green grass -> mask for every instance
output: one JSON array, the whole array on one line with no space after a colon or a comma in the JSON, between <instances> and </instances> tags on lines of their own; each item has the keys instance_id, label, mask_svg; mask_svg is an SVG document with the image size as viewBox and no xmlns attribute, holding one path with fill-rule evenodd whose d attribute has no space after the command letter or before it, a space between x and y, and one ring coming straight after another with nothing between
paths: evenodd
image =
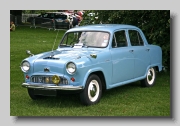
<instances>
[{"instance_id":1,"label":"green grass","mask_svg":"<svg viewBox=\"0 0 180 126\"><path fill-rule=\"evenodd\" d=\"M80 101L78 94L72 95L62 95L58 97L49 97L46 99L35 101L31 100L27 93L27 89L20 86L24 81L23 74L19 67L22 60L28 56L25 52L28 48L34 54L52 50L57 31L39 28L35 28L37 29L21 26L17 27L15 32L10 32L10 115L13 116L114 116L121 116L125 117L130 116L149 116L171 117L170 88L170 74L165 72L157 73L157 80L155 86L150 88L144 88L140 87L140 82L136 82L128 85L126 85L103 92L101 100L98 104L90 106L83 106ZM59 31L58 34L57 40L55 44L55 49L56 49L62 36L64 33L64 31Z\"/></svg>"}]
</instances>

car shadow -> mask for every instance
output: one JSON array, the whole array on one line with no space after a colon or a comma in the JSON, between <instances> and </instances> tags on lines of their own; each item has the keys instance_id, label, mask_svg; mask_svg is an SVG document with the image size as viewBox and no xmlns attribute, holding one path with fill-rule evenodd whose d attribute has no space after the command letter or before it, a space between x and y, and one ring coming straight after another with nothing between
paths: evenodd
<instances>
[{"instance_id":1,"label":"car shadow","mask_svg":"<svg viewBox=\"0 0 180 126\"><path fill-rule=\"evenodd\" d=\"M80 107L84 107L83 103L82 105L80 99L80 98L78 93L69 94L61 93L63 94L58 94L58 96L49 96L42 98L44 99L35 100L31 100L30 103L32 105L38 104L39 105L42 107L49 108L67 108L72 107L76 108ZM135 82L127 85L120 86L109 90L103 91L103 93L101 99L106 98L111 98L120 94L124 95L125 94L132 91L133 90L137 90L141 87L139 82Z\"/></svg>"}]
</instances>

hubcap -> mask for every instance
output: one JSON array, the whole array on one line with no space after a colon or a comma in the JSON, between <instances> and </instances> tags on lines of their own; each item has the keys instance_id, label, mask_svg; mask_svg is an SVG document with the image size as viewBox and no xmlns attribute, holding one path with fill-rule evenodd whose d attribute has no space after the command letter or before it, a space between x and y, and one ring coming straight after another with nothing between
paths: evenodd
<instances>
[{"instance_id":1,"label":"hubcap","mask_svg":"<svg viewBox=\"0 0 180 126\"><path fill-rule=\"evenodd\" d=\"M89 85L88 90L88 96L91 102L92 100L92 102L96 101L99 95L99 85L97 81L96 80L92 80Z\"/></svg>"},{"instance_id":2,"label":"hubcap","mask_svg":"<svg viewBox=\"0 0 180 126\"><path fill-rule=\"evenodd\" d=\"M147 80L148 84L151 84L149 85L153 84L155 77L155 72L153 68L151 68L148 70Z\"/></svg>"}]
</instances>

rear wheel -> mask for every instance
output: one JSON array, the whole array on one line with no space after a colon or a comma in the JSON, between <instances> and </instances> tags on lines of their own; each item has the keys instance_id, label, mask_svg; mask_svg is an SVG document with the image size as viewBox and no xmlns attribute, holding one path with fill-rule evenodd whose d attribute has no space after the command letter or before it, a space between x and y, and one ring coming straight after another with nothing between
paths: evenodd
<instances>
[{"instance_id":1,"label":"rear wheel","mask_svg":"<svg viewBox=\"0 0 180 126\"><path fill-rule=\"evenodd\" d=\"M155 84L156 78L156 71L154 67L150 68L149 67L145 80L144 78L141 82L142 87L151 87Z\"/></svg>"},{"instance_id":2,"label":"rear wheel","mask_svg":"<svg viewBox=\"0 0 180 126\"><path fill-rule=\"evenodd\" d=\"M86 105L91 105L95 104L99 102L102 94L102 86L101 81L98 76L93 74L92 76L91 74L87 80L85 87L85 90L84 88L83 92L80 93L80 98L82 103Z\"/></svg>"}]
</instances>

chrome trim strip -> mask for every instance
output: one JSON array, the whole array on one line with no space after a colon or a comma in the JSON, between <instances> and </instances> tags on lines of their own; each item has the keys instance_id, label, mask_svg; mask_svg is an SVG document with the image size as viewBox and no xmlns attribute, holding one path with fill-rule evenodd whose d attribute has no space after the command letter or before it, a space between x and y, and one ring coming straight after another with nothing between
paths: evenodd
<instances>
[{"instance_id":1,"label":"chrome trim strip","mask_svg":"<svg viewBox=\"0 0 180 126\"><path fill-rule=\"evenodd\" d=\"M22 87L28 88L41 89L59 90L80 90L84 88L81 86L56 86L55 84L53 85L41 84L37 83L39 84L32 84L24 83L23 82Z\"/></svg>"}]
</instances>

